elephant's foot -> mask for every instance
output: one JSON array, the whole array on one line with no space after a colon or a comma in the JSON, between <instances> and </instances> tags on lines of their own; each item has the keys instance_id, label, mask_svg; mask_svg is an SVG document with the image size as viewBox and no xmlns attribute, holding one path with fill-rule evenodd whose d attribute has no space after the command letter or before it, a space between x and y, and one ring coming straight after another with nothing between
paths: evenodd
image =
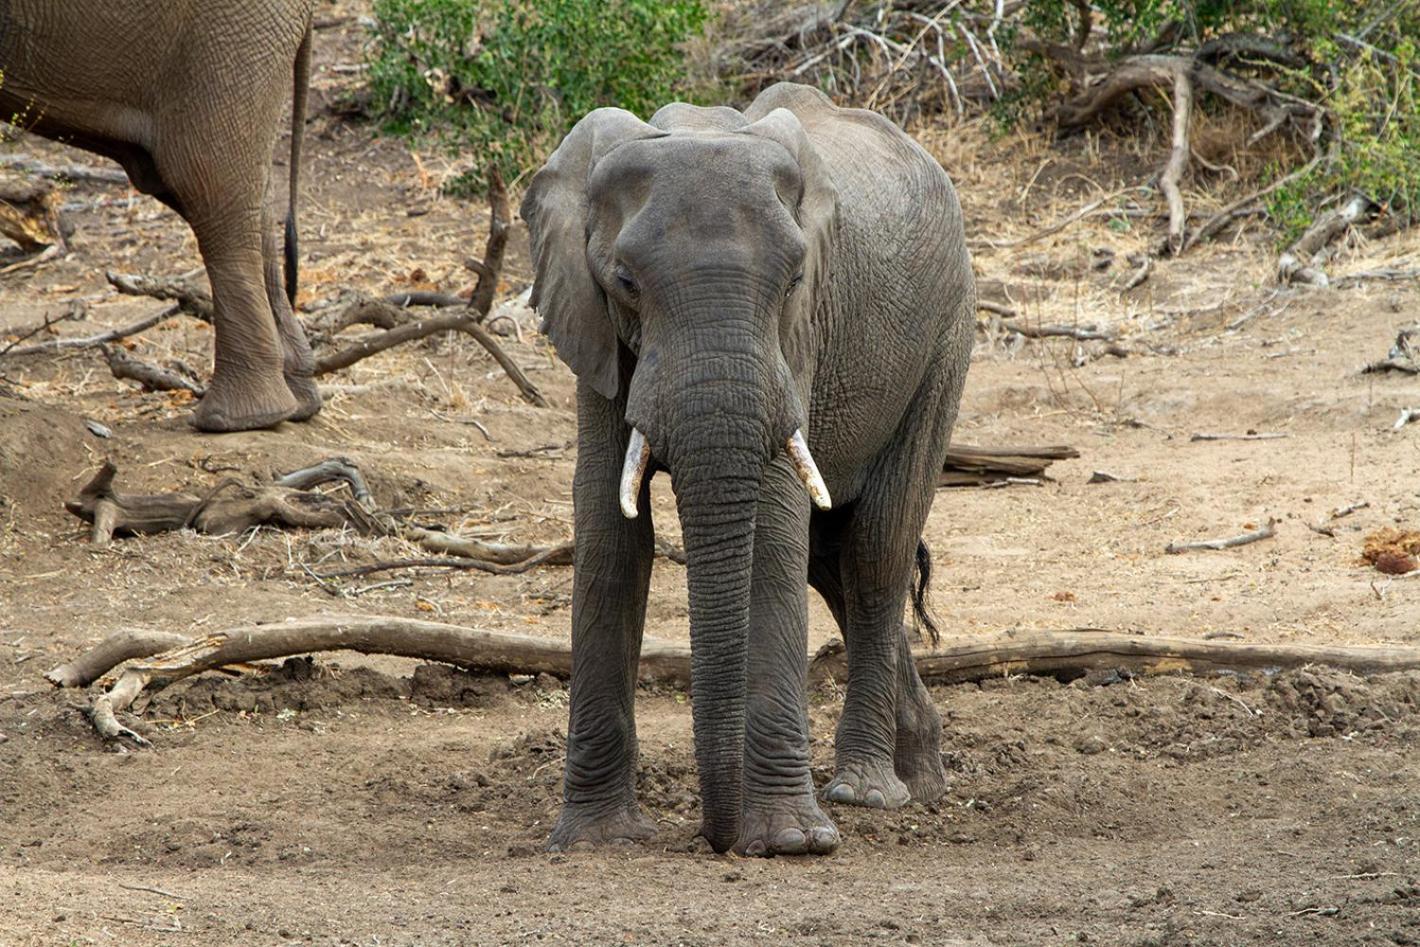
<instances>
[{"instance_id":1,"label":"elephant's foot","mask_svg":"<svg viewBox=\"0 0 1420 947\"><path fill-rule=\"evenodd\" d=\"M946 793L948 787L946 772L942 762L940 749L941 731L941 718L925 689L918 684L916 694L900 696L898 707L897 733L893 764L896 775L905 783L912 800L922 803L934 802Z\"/></svg>"},{"instance_id":2,"label":"elephant's foot","mask_svg":"<svg viewBox=\"0 0 1420 947\"><path fill-rule=\"evenodd\" d=\"M629 845L650 839L656 834L656 825L640 811L639 806L633 802L609 809L586 804L565 803L547 843L548 851L582 851L605 845Z\"/></svg>"},{"instance_id":3,"label":"elephant's foot","mask_svg":"<svg viewBox=\"0 0 1420 947\"><path fill-rule=\"evenodd\" d=\"M288 389L297 402L297 409L288 419L294 421L303 421L315 416L322 408L322 399L318 388L310 373L295 373L287 372L284 377Z\"/></svg>"},{"instance_id":4,"label":"elephant's foot","mask_svg":"<svg viewBox=\"0 0 1420 947\"><path fill-rule=\"evenodd\" d=\"M222 371L218 369L210 386L194 411L192 423L198 430L210 432L229 432L267 428L296 415L299 405L280 374L260 375L248 372L235 382L229 381Z\"/></svg>"},{"instance_id":5,"label":"elephant's foot","mask_svg":"<svg viewBox=\"0 0 1420 947\"><path fill-rule=\"evenodd\" d=\"M829 802L883 809L896 809L907 803L910 798L908 787L895 774L891 760L867 758L840 763L834 777L825 787L821 794L824 799Z\"/></svg>"},{"instance_id":6,"label":"elephant's foot","mask_svg":"<svg viewBox=\"0 0 1420 947\"><path fill-rule=\"evenodd\" d=\"M733 848L736 853L749 856L827 854L838 848L840 836L832 821L824 814L811 794L801 796L773 797L762 802L747 802L742 814L740 839Z\"/></svg>"}]
</instances>

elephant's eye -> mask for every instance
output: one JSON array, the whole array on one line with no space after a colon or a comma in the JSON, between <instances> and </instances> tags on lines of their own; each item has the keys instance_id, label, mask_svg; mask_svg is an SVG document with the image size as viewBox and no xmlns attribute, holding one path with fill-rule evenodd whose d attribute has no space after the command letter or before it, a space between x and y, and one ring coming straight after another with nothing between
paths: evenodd
<instances>
[{"instance_id":1,"label":"elephant's eye","mask_svg":"<svg viewBox=\"0 0 1420 947\"><path fill-rule=\"evenodd\" d=\"M786 298L791 295L799 286L803 280L803 274L799 273L791 279L785 291Z\"/></svg>"},{"instance_id":2,"label":"elephant's eye","mask_svg":"<svg viewBox=\"0 0 1420 947\"><path fill-rule=\"evenodd\" d=\"M639 290L637 283L628 270L624 267L618 266L615 271L615 278L622 289L628 294L633 296L637 294Z\"/></svg>"}]
</instances>

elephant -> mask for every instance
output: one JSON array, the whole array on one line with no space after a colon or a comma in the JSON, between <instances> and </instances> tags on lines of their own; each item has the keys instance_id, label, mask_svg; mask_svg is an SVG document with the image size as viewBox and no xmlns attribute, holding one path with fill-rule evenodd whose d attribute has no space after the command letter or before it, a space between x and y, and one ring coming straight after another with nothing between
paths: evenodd
<instances>
[{"instance_id":1,"label":"elephant","mask_svg":"<svg viewBox=\"0 0 1420 947\"><path fill-rule=\"evenodd\" d=\"M824 598L845 639L850 676L835 740L835 772L820 796L827 802L889 808L944 793L940 717L912 662L905 616L909 599L922 617L930 561L921 537L957 413L973 342L975 286L958 198L944 169L901 129L875 112L838 107L815 88L785 83L766 88L746 110L667 104L647 122L619 108L600 108L581 118L533 178L522 202L534 269L532 297L545 333L576 376L578 449L573 484L575 545L570 706L562 807L547 844L554 851L645 840L655 831L636 800L635 684L654 549L648 479L668 471L684 538L690 623L692 719L704 838L715 851L757 855L827 853L841 838L819 804L811 774L807 706L807 588Z\"/></svg>"},{"instance_id":2,"label":"elephant","mask_svg":"<svg viewBox=\"0 0 1420 947\"><path fill-rule=\"evenodd\" d=\"M302 135L309 78L314 0L0 0L0 118L34 133L108 157L122 165L135 188L179 212L195 233L213 291L215 347L213 378L193 417L194 426L203 431L248 430L313 416L321 407L309 344L292 310L297 284L296 209ZM273 150L287 92L293 100L284 261L273 210L268 205Z\"/></svg>"}]
</instances>

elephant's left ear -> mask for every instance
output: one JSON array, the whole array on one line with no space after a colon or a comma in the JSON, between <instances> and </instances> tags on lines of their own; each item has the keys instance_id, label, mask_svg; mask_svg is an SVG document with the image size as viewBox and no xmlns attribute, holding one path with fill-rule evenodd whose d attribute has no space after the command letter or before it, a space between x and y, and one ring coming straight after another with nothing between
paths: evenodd
<instances>
[{"instance_id":1,"label":"elephant's left ear","mask_svg":"<svg viewBox=\"0 0 1420 947\"><path fill-rule=\"evenodd\" d=\"M807 329L813 306L822 298L832 262L833 240L838 211L838 195L825 163L796 115L788 109L779 107L741 129L741 133L754 135L774 141L783 146L798 162L804 189L794 214L807 239L808 248L804 266L804 283L796 294L798 304L792 307L795 317L786 334L786 352L794 368L795 354L787 349L796 349Z\"/></svg>"}]
</instances>

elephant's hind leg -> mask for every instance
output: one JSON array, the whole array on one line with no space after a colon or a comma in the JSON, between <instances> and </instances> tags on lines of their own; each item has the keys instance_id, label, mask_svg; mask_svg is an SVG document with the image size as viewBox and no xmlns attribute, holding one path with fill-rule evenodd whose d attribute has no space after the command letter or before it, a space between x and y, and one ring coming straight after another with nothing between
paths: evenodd
<instances>
[{"instance_id":1,"label":"elephant's hind leg","mask_svg":"<svg viewBox=\"0 0 1420 947\"><path fill-rule=\"evenodd\" d=\"M299 406L283 376L284 353L265 290L260 222L261 216L259 200L241 212L217 213L194 211L189 219L196 234L212 287L214 307L215 346L213 379L194 414L193 423L199 430L219 432L267 428L296 414ZM183 204L191 209L192 201L183 199Z\"/></svg>"},{"instance_id":2,"label":"elephant's hind leg","mask_svg":"<svg viewBox=\"0 0 1420 947\"><path fill-rule=\"evenodd\" d=\"M307 338L284 289L283 248L269 200L264 203L262 229L262 249L266 294L281 343L283 356L283 373L287 386L299 406L290 419L297 421L306 420L318 413L322 404L319 392L314 380L314 361Z\"/></svg>"}]
</instances>

